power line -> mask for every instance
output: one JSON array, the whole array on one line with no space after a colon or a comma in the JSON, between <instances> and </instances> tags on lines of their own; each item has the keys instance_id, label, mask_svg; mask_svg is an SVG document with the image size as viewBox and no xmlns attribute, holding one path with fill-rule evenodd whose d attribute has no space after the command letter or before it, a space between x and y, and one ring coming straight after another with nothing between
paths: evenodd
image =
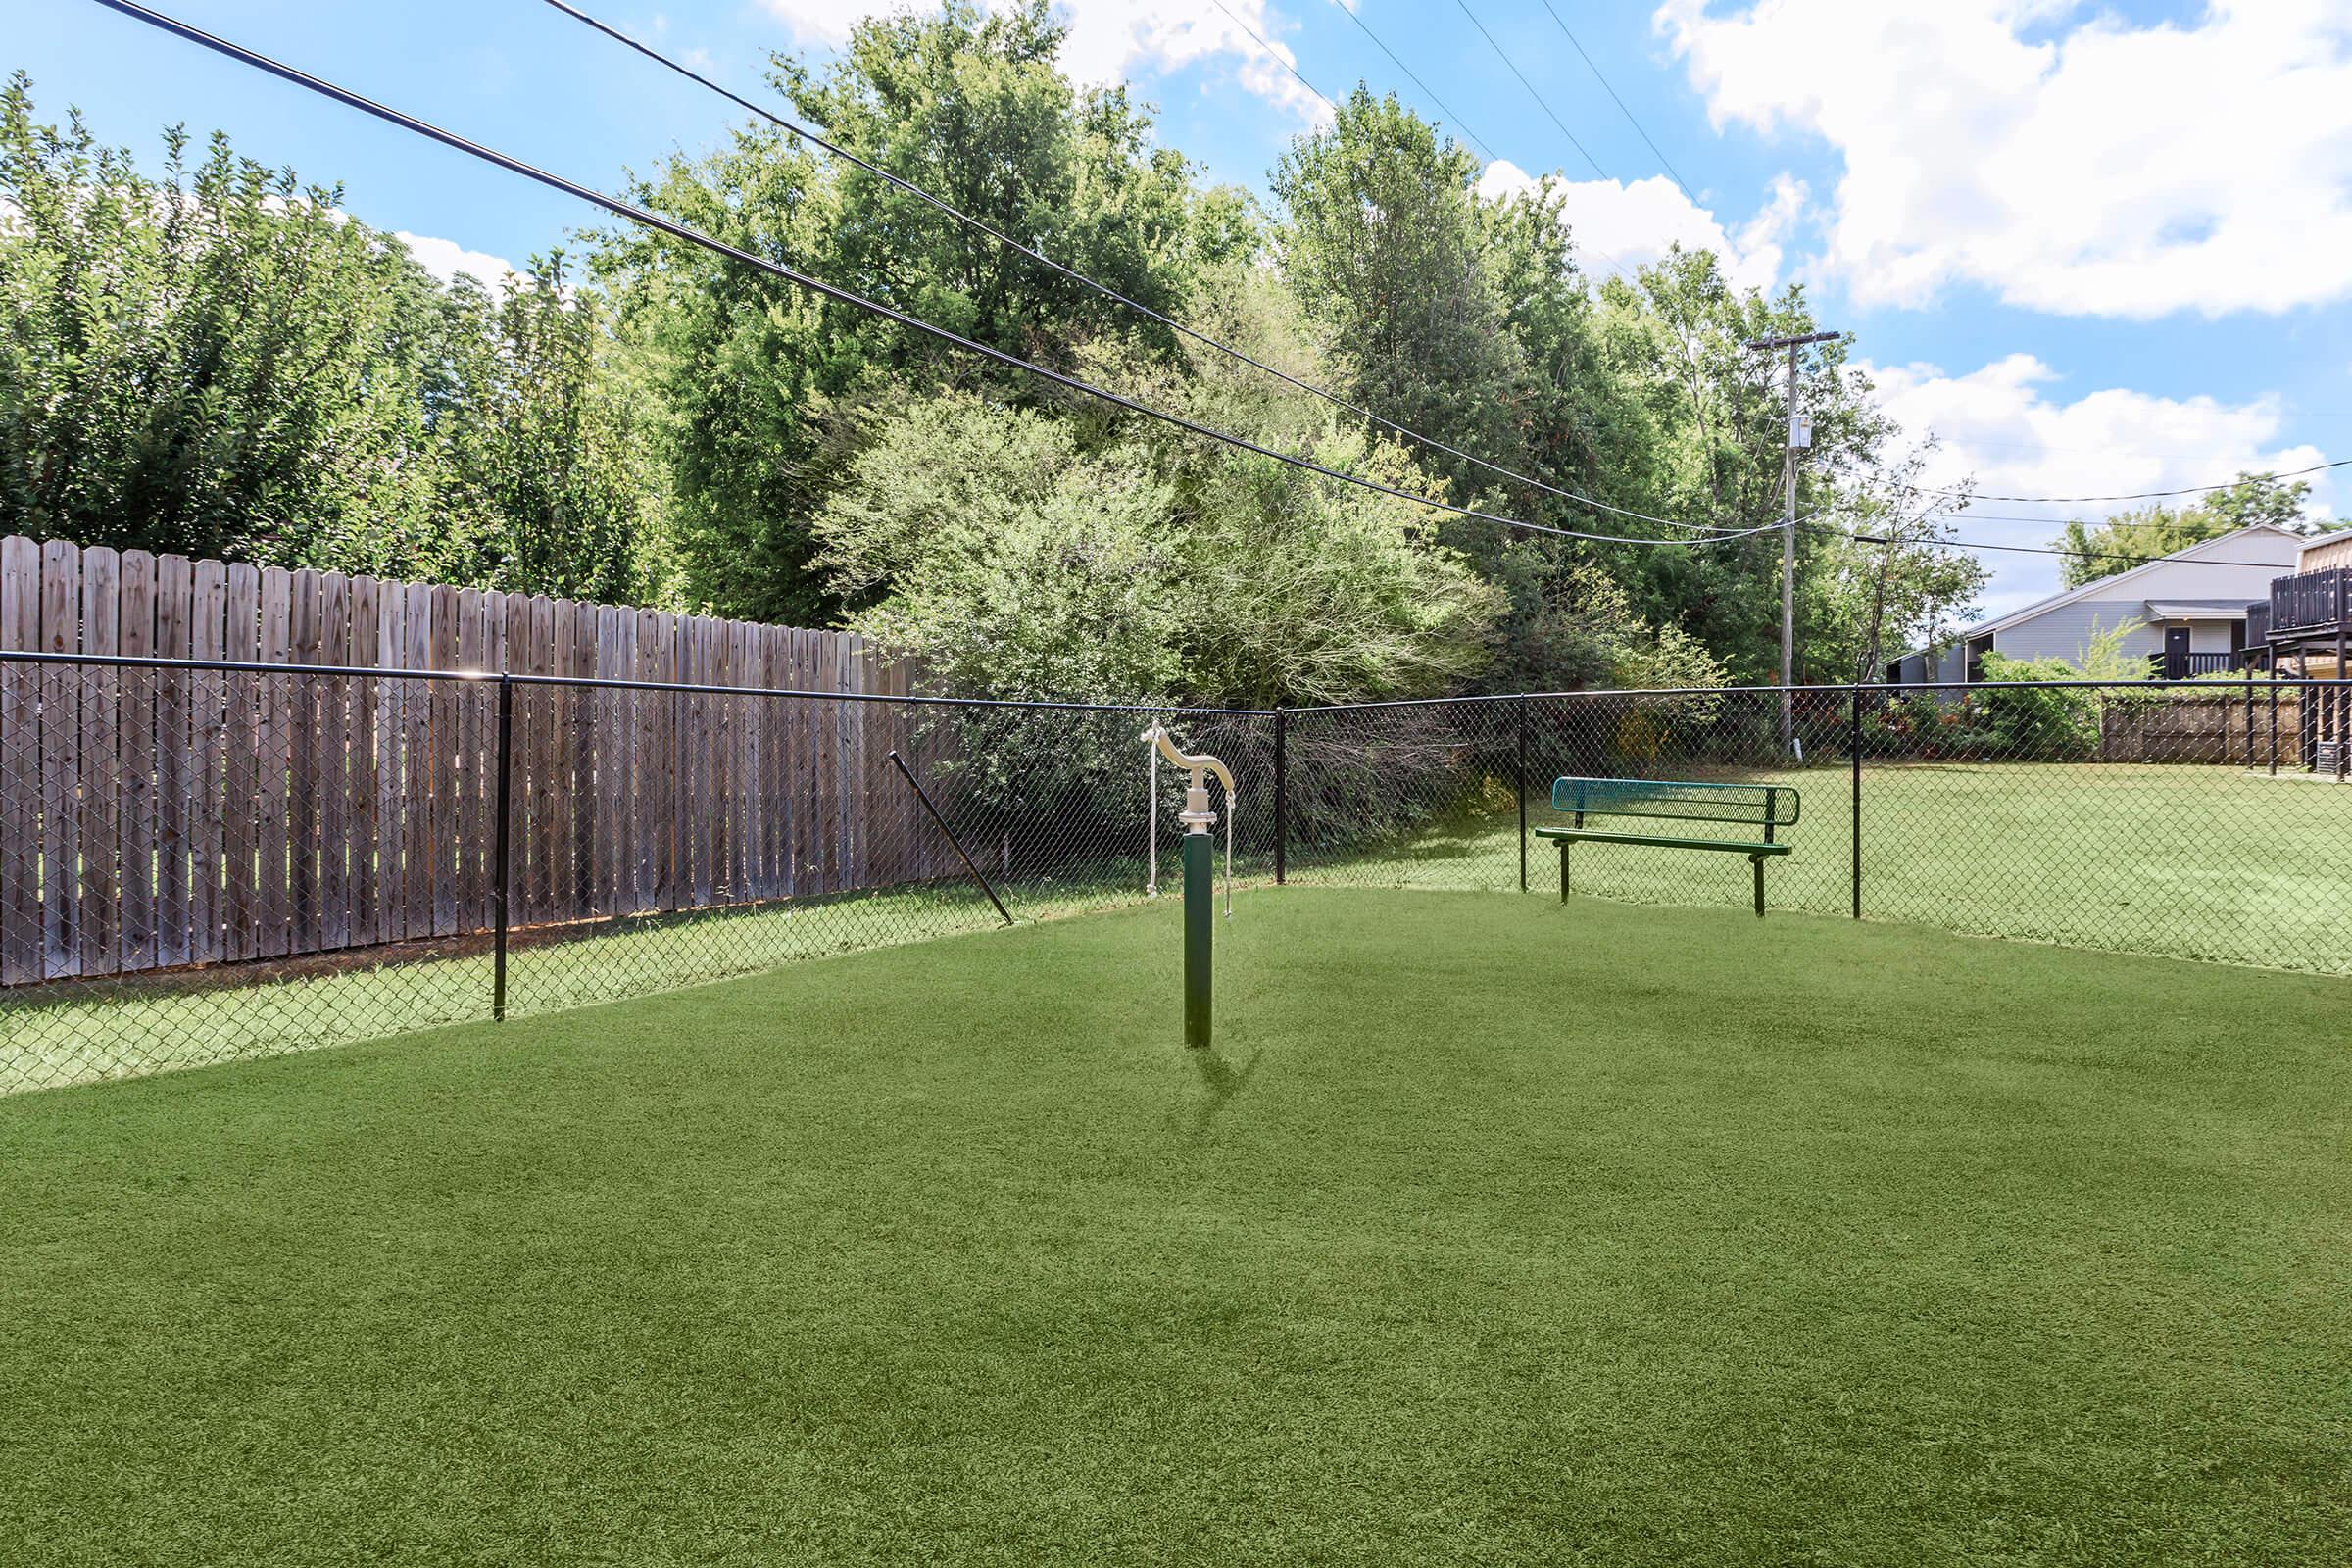
<instances>
[{"instance_id":1,"label":"power line","mask_svg":"<svg viewBox=\"0 0 2352 1568\"><path fill-rule=\"evenodd\" d=\"M1716 525L1686 522L1615 506L1485 460L1445 441L1421 433L1200 331L1051 257L820 134L751 100L564 0L546 0L547 4L608 37L722 97L751 114L905 191L987 237L1186 337L1423 447L1443 453L1513 482L1600 513L1696 532L1728 532ZM1256 38L1237 15L1235 22Z\"/></svg>"},{"instance_id":2,"label":"power line","mask_svg":"<svg viewBox=\"0 0 2352 1568\"><path fill-rule=\"evenodd\" d=\"M1359 15L1356 7L1344 0L1334 0L1339 8L1422 92L1440 111L1446 116L1481 152L1490 163L1496 161L1496 156L1489 145L1472 130L1460 117L1455 115L1401 58L1397 56Z\"/></svg>"},{"instance_id":3,"label":"power line","mask_svg":"<svg viewBox=\"0 0 2352 1568\"><path fill-rule=\"evenodd\" d=\"M2059 496L1976 495L1973 499L2024 504L2062 505L2160 499L2229 489L2241 482L2282 479L2351 466L2352 458L2320 463L2306 467L2262 474L2244 475L2229 481L2159 491L2104 495ZM1910 485L1897 486L1910 493L1958 498L1972 498L1970 492Z\"/></svg>"},{"instance_id":4,"label":"power line","mask_svg":"<svg viewBox=\"0 0 2352 1568\"><path fill-rule=\"evenodd\" d=\"M1268 447L1029 361L730 245L699 230L498 151L129 0L94 0L98 4L397 126L597 207L622 219L780 278L809 292L892 321L965 352L1213 441L1357 488L1453 514L1529 531L1603 543L1635 545L1709 545L1765 529L1749 529L1697 540L1644 538L1584 532L1529 522L1433 499Z\"/></svg>"},{"instance_id":5,"label":"power line","mask_svg":"<svg viewBox=\"0 0 2352 1568\"><path fill-rule=\"evenodd\" d=\"M1441 111L1449 115L1451 113L1420 79L1386 44L1355 12L1343 0L1334 0L1340 5L1342 10L1375 42L1390 59L1397 64L1401 71L1427 93ZM1597 257L1621 277L1630 283L1638 285L1639 281L1636 274L1625 266L1620 259L1595 245L1587 245L1590 254ZM1222 10L1249 33L1250 37L1256 40L1261 50L1273 55L1272 49L1260 35L1240 21L1241 19L1224 6L1223 0L1211 0ZM1486 156L1490 163L1497 161L1496 156L1490 146L1470 132L1466 124L1462 124L1456 117L1455 122ZM1338 111L1338 106L1314 88L1301 77L1298 77L1304 85L1327 105L1333 108L1335 115ZM1642 517L1645 520L1662 521L1667 521L1669 526L1688 527L1697 527L1698 525L1669 521L1665 519L1649 518L1644 514L1631 514L1631 515ZM1280 56L1273 56L1279 63L1284 64L1288 69L1288 62L1282 60ZM1298 74L1294 68L1293 74ZM1523 482L1537 482L1523 480ZM1579 152L1583 150L1580 145ZM1571 136L1571 142L1575 139ZM1476 19L1472 18L1474 24ZM1590 503L1594 505L1598 503Z\"/></svg>"},{"instance_id":6,"label":"power line","mask_svg":"<svg viewBox=\"0 0 2352 1568\"><path fill-rule=\"evenodd\" d=\"M1603 180L1612 179L1533 85L1470 9L1466 0L1456 0L1457 5L1496 54L1576 150Z\"/></svg>"},{"instance_id":7,"label":"power line","mask_svg":"<svg viewBox=\"0 0 2352 1568\"><path fill-rule=\"evenodd\" d=\"M1543 0L1544 7L1609 95L1675 183L1694 206L1698 205L1698 199L1620 96L1548 0Z\"/></svg>"},{"instance_id":8,"label":"power line","mask_svg":"<svg viewBox=\"0 0 2352 1568\"><path fill-rule=\"evenodd\" d=\"M1859 543L1886 546L1934 548L2029 554L2122 562L2143 564L2172 559L2180 552L2152 555L2052 546L2010 545L1936 536L1906 539L1855 532L1832 526L1816 526L1807 530L1828 533ZM2277 571L2283 570L2278 563L2198 557L2199 564L2257 567ZM2016 519L2032 522L2050 519Z\"/></svg>"},{"instance_id":9,"label":"power line","mask_svg":"<svg viewBox=\"0 0 2352 1568\"><path fill-rule=\"evenodd\" d=\"M1312 95L1336 113L1337 104L1309 82L1292 62L1275 49L1269 42L1221 0L1212 0L1216 7L1254 40L1262 51L1279 64Z\"/></svg>"}]
</instances>

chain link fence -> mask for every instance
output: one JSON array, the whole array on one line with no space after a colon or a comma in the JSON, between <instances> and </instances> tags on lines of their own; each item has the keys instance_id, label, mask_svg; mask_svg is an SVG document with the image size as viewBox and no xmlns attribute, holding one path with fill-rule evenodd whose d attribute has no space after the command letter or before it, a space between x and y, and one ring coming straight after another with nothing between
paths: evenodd
<instances>
[{"instance_id":1,"label":"chain link fence","mask_svg":"<svg viewBox=\"0 0 2352 1568\"><path fill-rule=\"evenodd\" d=\"M1558 897L1560 848L1541 831L1572 820L1549 807L1555 777L1742 783L1793 790L1802 814L1772 836L1788 848L1765 866L1768 907L1922 923L1974 934L2352 975L2352 793L2345 776L2352 683L2268 680L1831 688L1567 694L1298 710L1286 714L1293 818L1289 881L1320 885L1536 891ZM1738 854L1581 842L1570 848L1577 896L1654 904L1745 906L1752 898L1748 867ZM1739 841L1758 834L1713 821L1593 816L1587 827Z\"/></svg>"},{"instance_id":2,"label":"chain link fence","mask_svg":"<svg viewBox=\"0 0 2352 1568\"><path fill-rule=\"evenodd\" d=\"M1560 893L1559 826L1725 841L1756 837L1762 825L1674 817L1671 800L1587 791L1585 819L1550 808L1554 778L1760 785L1781 793L1764 878L1769 908L1880 918L2088 947L2352 975L2352 790L2345 777L2352 684L2283 681L1582 693L1381 704L1267 714L174 662L0 656L0 1094L317 1048L451 1022L527 1015L759 971L789 961L1111 906L1145 897L1151 773L1141 733L1155 720L1235 769L1236 877L1315 886ZM1753 891L1742 854L1588 840L1569 849L1579 900L1744 906ZM1168 870L1183 780L1167 777L1151 826Z\"/></svg>"},{"instance_id":3,"label":"chain link fence","mask_svg":"<svg viewBox=\"0 0 2352 1568\"><path fill-rule=\"evenodd\" d=\"M1271 869L1272 721L1268 715L1086 705L1030 705L516 677L21 656L0 660L0 1094L307 1050L453 1022L521 1016L735 976L801 959L1109 906L1146 897L1147 726L1163 721L1188 748L1220 752L1245 783L1235 809L1237 877ZM1156 823L1163 855L1174 849L1181 790L1162 787Z\"/></svg>"}]
</instances>

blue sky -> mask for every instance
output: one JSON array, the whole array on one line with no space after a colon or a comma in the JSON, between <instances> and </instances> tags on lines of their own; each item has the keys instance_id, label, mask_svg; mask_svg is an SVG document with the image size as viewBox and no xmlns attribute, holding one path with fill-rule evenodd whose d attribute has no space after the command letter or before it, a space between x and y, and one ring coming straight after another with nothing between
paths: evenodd
<instances>
[{"instance_id":1,"label":"blue sky","mask_svg":"<svg viewBox=\"0 0 2352 1568\"><path fill-rule=\"evenodd\" d=\"M1984 492L2047 495L2172 488L2352 452L2352 0L2087 7L2052 0L1668 0L1663 4L1468 0L1468 8L1543 96L1541 104L1451 0L1065 0L1073 74L1124 82L1158 107L1161 135L1218 178L1259 187L1282 148L1324 111L1289 70L1335 97L1361 79L1451 123L1356 24L1377 31L1492 154L1490 191L1552 171L1566 177L1582 242L1632 265L1675 240L1720 245L1749 281L1805 283L1825 323L1848 329L1905 429L1942 441L1931 483L1974 473ZM535 1L166 0L173 15L593 184L721 136L729 108ZM241 152L344 185L351 212L415 238L428 266L527 256L591 218L565 200L198 51L82 0L12 0L0 67L29 71L45 119L79 105L102 136L153 160L163 125L226 129ZM752 95L769 50L826 54L869 0L583 0L586 8ZM2009 609L2055 586L2054 561L1995 556L1990 610ZM1969 537L2042 544L2055 521L1962 520ZM1562 21L1657 146L1652 152L1568 40ZM2104 510L1985 504L1980 513L2047 518ZM2352 482L2319 487L2326 507L2352 512Z\"/></svg>"}]
</instances>

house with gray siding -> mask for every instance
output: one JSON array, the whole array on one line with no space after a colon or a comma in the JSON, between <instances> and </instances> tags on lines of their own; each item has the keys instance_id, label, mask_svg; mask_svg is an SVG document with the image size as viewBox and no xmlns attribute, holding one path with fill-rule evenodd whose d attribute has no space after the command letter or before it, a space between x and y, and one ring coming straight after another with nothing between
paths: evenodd
<instances>
[{"instance_id":1,"label":"house with gray siding","mask_svg":"<svg viewBox=\"0 0 2352 1568\"><path fill-rule=\"evenodd\" d=\"M2246 613L2249 603L2268 596L2272 578L2294 567L2303 538L2268 524L2243 528L2059 594L1969 628L1934 649L1914 652L1888 665L1887 679L1901 683L1959 682L1979 679L1983 657L1991 652L2022 660L2056 658L2080 665L2092 639L2126 625L2125 651L2147 655L2156 673L2197 674L2234 667L2246 645Z\"/></svg>"}]
</instances>

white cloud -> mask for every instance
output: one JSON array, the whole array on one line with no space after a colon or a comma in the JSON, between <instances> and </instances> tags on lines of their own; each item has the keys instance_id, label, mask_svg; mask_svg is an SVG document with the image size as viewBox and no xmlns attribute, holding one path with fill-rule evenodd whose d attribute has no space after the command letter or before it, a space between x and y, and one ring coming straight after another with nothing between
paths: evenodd
<instances>
[{"instance_id":1,"label":"white cloud","mask_svg":"<svg viewBox=\"0 0 2352 1568\"><path fill-rule=\"evenodd\" d=\"M1060 59L1061 70L1083 84L1107 85L1130 80L1139 73L1163 73L1205 62L1230 60L1236 79L1249 91L1312 122L1329 112L1291 72L1298 59L1278 35L1284 24L1264 0L1226 0L1232 15L1211 0L1059 0L1054 8L1071 29ZM861 18L909 8L871 0L761 0L765 9L782 20L799 43L837 46L848 39L853 24ZM1246 28L1253 30L1284 63L1276 64ZM1011 0L983 0L994 8Z\"/></svg>"},{"instance_id":2,"label":"white cloud","mask_svg":"<svg viewBox=\"0 0 2352 1568\"><path fill-rule=\"evenodd\" d=\"M445 287L460 273L469 273L484 284L497 285L509 273L520 270L501 256L467 249L449 239L404 231L392 231L392 237L404 243L414 260ZM294 204L271 193L262 198L265 210L284 211ZM327 208L326 217L338 225L352 220L352 215L338 208Z\"/></svg>"},{"instance_id":3,"label":"white cloud","mask_svg":"<svg viewBox=\"0 0 2352 1568\"><path fill-rule=\"evenodd\" d=\"M1664 256L1672 245L1715 251L1735 285L1772 289L1784 260L1783 243L1804 204L1804 185L1785 174L1776 180L1767 203L1734 236L1709 210L1696 206L1666 176L1652 176L1626 183L1613 180L1572 181L1554 178L1579 253L1588 270L1599 270L1611 260L1629 270ZM1477 188L1482 196L1494 201L1537 186L1539 179L1505 159L1488 164Z\"/></svg>"},{"instance_id":4,"label":"white cloud","mask_svg":"<svg viewBox=\"0 0 2352 1568\"><path fill-rule=\"evenodd\" d=\"M2048 395L2059 375L2030 354L2013 354L1956 377L1932 365L1857 366L1876 380L1880 404L1914 439L1934 432L1942 442L1919 483L1947 488L1974 474L1980 495L2062 496L2165 490L2228 481L2239 472L2289 469L2325 461L2316 447L2278 440L2286 411L2274 396L2232 405L2206 396L2173 399L2122 388L2098 389L2067 402ZM1963 538L2008 545L2047 545L2071 515L2092 520L2135 504L2125 502L2053 507L1984 500L1950 520ZM2000 614L2058 589L2059 558L1987 553L1982 558L1996 573L1986 609ZM2326 513L2332 494L2324 475L2314 475L2315 512Z\"/></svg>"},{"instance_id":5,"label":"white cloud","mask_svg":"<svg viewBox=\"0 0 2352 1568\"><path fill-rule=\"evenodd\" d=\"M839 45L848 39L853 24L865 16L880 14L889 8L863 0L762 0L763 8L784 22L797 41L807 44Z\"/></svg>"},{"instance_id":6,"label":"white cloud","mask_svg":"<svg viewBox=\"0 0 2352 1568\"><path fill-rule=\"evenodd\" d=\"M444 285L451 283L460 272L468 273L485 284L496 285L510 272L519 270L502 257L466 249L448 239L397 231L395 237L405 243L417 263Z\"/></svg>"},{"instance_id":7,"label":"white cloud","mask_svg":"<svg viewBox=\"0 0 2352 1568\"><path fill-rule=\"evenodd\" d=\"M2352 0L2214 0L2193 24L2133 26L2071 0L1937 0L1933 6L1871 0L1761 0L1717 16L1711 0L1666 0L1655 17L1717 123L1816 134L1843 159L1825 258L1862 304L1926 305L1951 284L1979 283L2012 304L2057 313L2147 318L2174 312L2279 311L2352 296Z\"/></svg>"}]
</instances>

